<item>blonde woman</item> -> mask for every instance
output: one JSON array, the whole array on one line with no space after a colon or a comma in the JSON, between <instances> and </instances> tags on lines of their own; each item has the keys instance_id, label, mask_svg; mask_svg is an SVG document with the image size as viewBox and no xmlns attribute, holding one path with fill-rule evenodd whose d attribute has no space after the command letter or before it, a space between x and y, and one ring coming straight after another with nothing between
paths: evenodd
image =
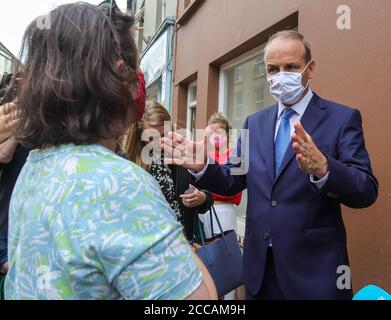
<instances>
[{"instance_id":1,"label":"blonde woman","mask_svg":"<svg viewBox=\"0 0 391 320\"><path fill-rule=\"evenodd\" d=\"M190 242L195 232L197 234L198 228L194 228L195 215L207 212L213 202L213 196L206 190L199 190L191 184L191 177L187 170L176 166L168 166L164 164L160 154L153 154L153 150L160 150L160 137L163 137L165 128L165 122L171 122L171 117L166 108L155 101L148 103L141 121L132 125L124 139L123 148L125 157L140 166L151 174L157 180L166 199L177 216L178 220L183 224L185 235ZM143 157L143 151L147 144L151 152L147 156L152 160L148 162ZM146 138L153 137L152 141L144 141L143 133ZM171 130L170 126L166 128Z\"/></svg>"}]
</instances>

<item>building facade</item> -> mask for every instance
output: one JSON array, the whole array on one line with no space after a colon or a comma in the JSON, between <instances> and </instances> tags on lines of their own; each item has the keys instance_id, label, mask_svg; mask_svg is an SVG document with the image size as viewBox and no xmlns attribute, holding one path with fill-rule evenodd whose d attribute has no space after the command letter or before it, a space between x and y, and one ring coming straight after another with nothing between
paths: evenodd
<instances>
[{"instance_id":1,"label":"building facade","mask_svg":"<svg viewBox=\"0 0 391 320\"><path fill-rule=\"evenodd\" d=\"M275 103L268 90L263 55L263 49L271 34L281 30L294 29L304 34L311 42L314 59L317 63L316 74L310 87L322 97L348 105L361 110L367 145L370 154L375 175L379 178L380 192L378 202L368 209L358 211L344 208L344 218L348 233L348 241L354 286L356 290L367 284L373 283L391 291L391 220L388 214L391 210L391 154L386 137L391 137L390 123L391 119L391 91L387 88L391 66L389 56L391 52L391 21L389 17L391 10L391 2L387 0L367 1L345 0L343 7L339 0L277 0L273 1L247 0L178 0L178 12L175 37L174 80L172 111L174 120L182 127L193 131L197 128L205 128L208 118L216 111L221 111L228 117L234 128L241 128L247 116ZM244 200L238 211L238 233L244 236L246 197L244 193Z\"/></svg>"},{"instance_id":2,"label":"building facade","mask_svg":"<svg viewBox=\"0 0 391 320\"><path fill-rule=\"evenodd\" d=\"M170 111L172 92L172 82L173 42L177 4L177 0L133 0L130 7L135 11L136 23L135 39L141 55L141 68L145 75L147 87L147 100L156 100L166 106Z\"/></svg>"},{"instance_id":3,"label":"building facade","mask_svg":"<svg viewBox=\"0 0 391 320\"><path fill-rule=\"evenodd\" d=\"M8 73L8 74L17 72L19 70L20 66L18 59L0 42L0 79L3 74Z\"/></svg>"}]
</instances>

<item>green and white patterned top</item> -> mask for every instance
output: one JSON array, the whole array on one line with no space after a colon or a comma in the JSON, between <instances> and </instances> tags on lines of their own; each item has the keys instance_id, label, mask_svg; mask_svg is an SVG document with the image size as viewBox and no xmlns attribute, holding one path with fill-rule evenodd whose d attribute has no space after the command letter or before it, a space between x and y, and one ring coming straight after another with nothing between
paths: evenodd
<instances>
[{"instance_id":1,"label":"green and white patterned top","mask_svg":"<svg viewBox=\"0 0 391 320\"><path fill-rule=\"evenodd\" d=\"M80 146L64 145L48 149L32 151L17 181L10 205L9 220L9 255L10 269L5 282L5 299L184 299L196 290L202 281L202 277L183 234L182 227L162 194L156 181L141 168L99 145Z\"/></svg>"}]
</instances>

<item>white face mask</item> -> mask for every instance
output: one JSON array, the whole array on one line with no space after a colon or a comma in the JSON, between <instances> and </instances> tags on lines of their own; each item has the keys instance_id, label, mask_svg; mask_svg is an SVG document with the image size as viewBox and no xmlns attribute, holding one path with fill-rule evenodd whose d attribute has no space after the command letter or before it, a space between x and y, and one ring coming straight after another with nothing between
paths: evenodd
<instances>
[{"instance_id":1,"label":"white face mask","mask_svg":"<svg viewBox=\"0 0 391 320\"><path fill-rule=\"evenodd\" d=\"M307 84L305 88L302 84L302 75L308 67L312 60L306 66L302 72L281 72L271 76L267 78L271 95L278 101L286 105L292 105L298 102L309 85L310 79Z\"/></svg>"}]
</instances>

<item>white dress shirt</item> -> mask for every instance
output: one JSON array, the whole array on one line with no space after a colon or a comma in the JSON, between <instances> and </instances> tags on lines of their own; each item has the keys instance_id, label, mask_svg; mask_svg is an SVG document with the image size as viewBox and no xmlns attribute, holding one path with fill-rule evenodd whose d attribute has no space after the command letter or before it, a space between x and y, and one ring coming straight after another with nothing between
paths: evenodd
<instances>
[{"instance_id":1,"label":"white dress shirt","mask_svg":"<svg viewBox=\"0 0 391 320\"><path fill-rule=\"evenodd\" d=\"M306 110L310 102L313 97L313 93L310 88L306 95L297 103L291 107L296 113L295 115L290 118L290 122L291 134L295 132L294 128L294 124L300 121ZM277 135L281 120L281 116L286 106L279 101L277 119L275 130L274 140L276 140ZM313 175L310 175L310 181L320 189L324 186L328 179L329 173L327 173L325 177L318 181Z\"/></svg>"}]
</instances>

